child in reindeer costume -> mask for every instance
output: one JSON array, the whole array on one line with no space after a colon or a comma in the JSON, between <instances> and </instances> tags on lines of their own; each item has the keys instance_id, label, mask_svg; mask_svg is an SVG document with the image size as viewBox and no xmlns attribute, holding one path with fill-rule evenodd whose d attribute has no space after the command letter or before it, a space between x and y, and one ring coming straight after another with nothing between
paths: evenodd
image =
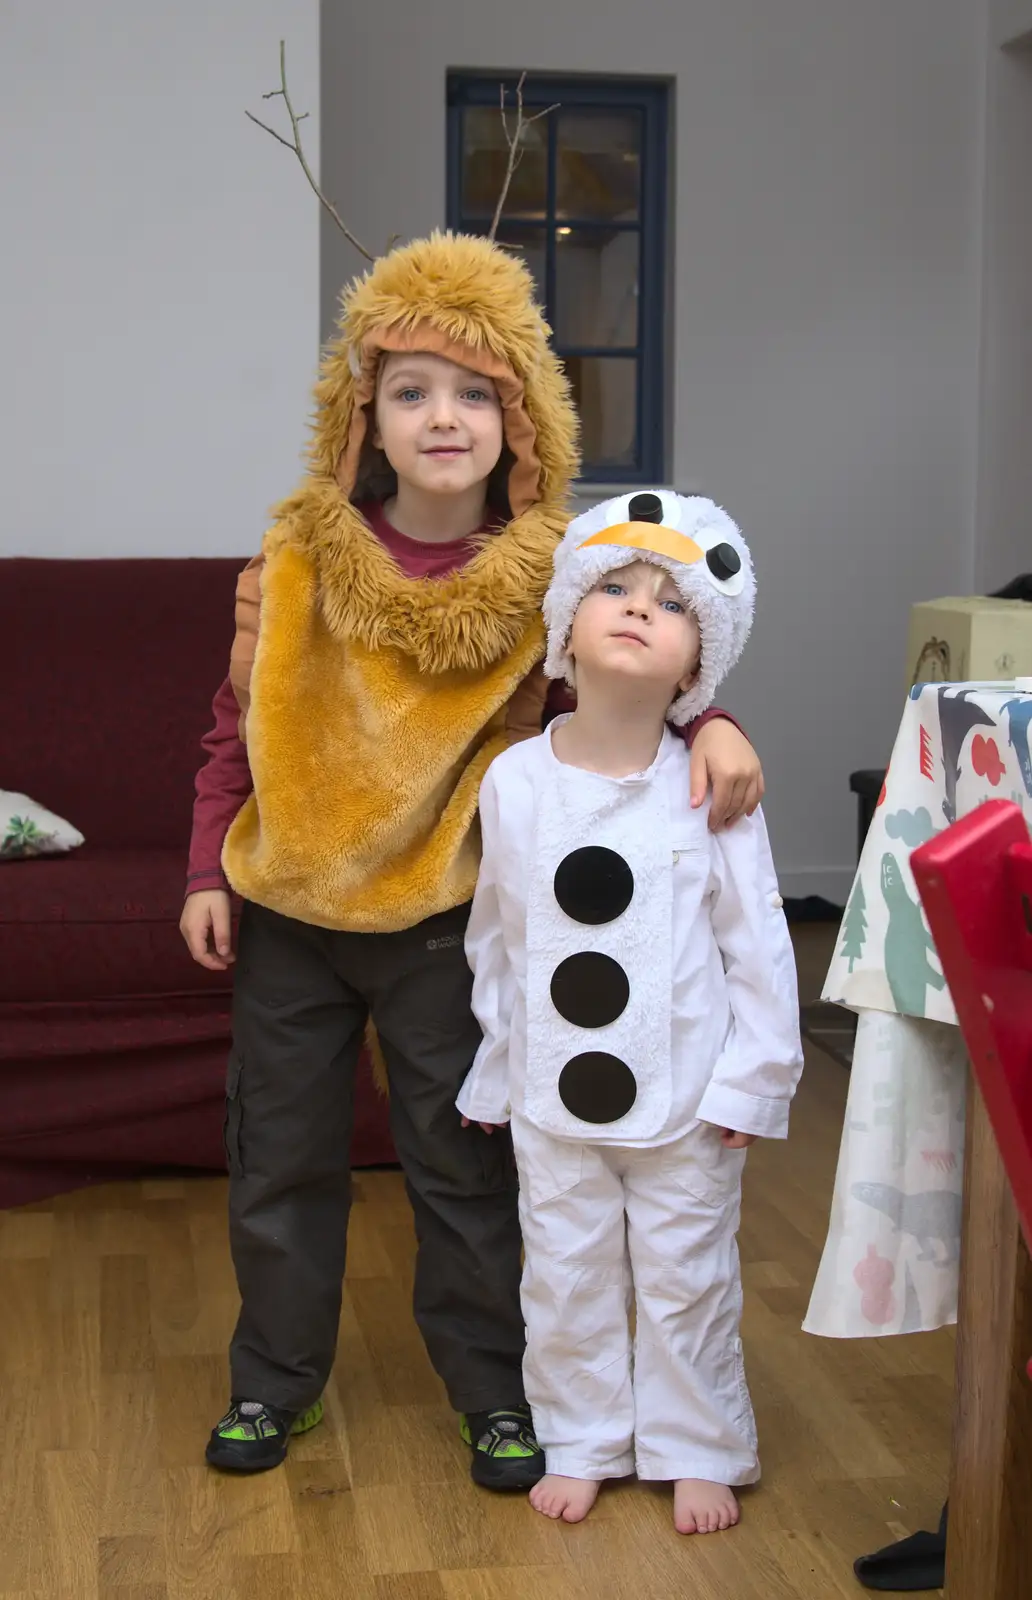
<instances>
[{"instance_id":1,"label":"child in reindeer costume","mask_svg":"<svg viewBox=\"0 0 1032 1600\"><path fill-rule=\"evenodd\" d=\"M481 789L482 865L467 935L475 1011L485 1037L457 1103L465 1121L485 1128L510 1122L519 1171L526 1264L522 1291L528 1341L523 1375L549 1474L532 1490L531 1501L543 1514L576 1522L590 1511L601 1480L629 1475L675 1482L675 1523L682 1532L714 1532L738 1520L733 1486L757 1479L756 1436L739 1343L741 1288L736 1245L744 1148L758 1136L783 1137L802 1062L794 961L762 816L716 836L688 799L687 752L671 731L704 711L744 645L753 618L754 580L748 549L731 520L709 501L648 493L612 500L570 524L543 608L549 631L546 672L576 685L577 711L495 760ZM638 1324L632 1361L627 1305L633 1289Z\"/></svg>"},{"instance_id":2,"label":"child in reindeer costume","mask_svg":"<svg viewBox=\"0 0 1032 1600\"><path fill-rule=\"evenodd\" d=\"M576 464L574 412L524 267L486 240L438 235L387 254L346 294L340 330L324 361L309 472L238 582L236 637L198 785L183 933L196 960L213 969L231 962L229 885L244 898L237 953L227 1117L231 1245L243 1305L231 1349L231 1405L208 1441L207 1460L224 1470L259 1471L283 1461L290 1435L318 1422L337 1339L349 1204L349 1154L355 1069L368 1019L377 1029L390 1090L392 1130L416 1220L415 1315L430 1356L462 1421L477 1482L500 1489L530 1486L544 1470L523 1391L516 1173L502 1140L459 1128L453 1101L480 1043L462 943L479 866L478 787L492 759L514 742L540 732L547 710L542 605ZM711 780L725 812L747 810L758 801L759 768L745 738L725 719L704 728L692 759L699 798Z\"/></svg>"}]
</instances>

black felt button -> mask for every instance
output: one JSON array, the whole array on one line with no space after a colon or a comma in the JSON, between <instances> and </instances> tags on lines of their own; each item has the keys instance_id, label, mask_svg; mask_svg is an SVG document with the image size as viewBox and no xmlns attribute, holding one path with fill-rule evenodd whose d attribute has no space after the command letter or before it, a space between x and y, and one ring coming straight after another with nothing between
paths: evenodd
<instances>
[{"instance_id":1,"label":"black felt button","mask_svg":"<svg viewBox=\"0 0 1032 1600\"><path fill-rule=\"evenodd\" d=\"M600 925L618 918L629 906L634 892L634 879L630 866L619 854L604 847L586 846L572 852L560 864L555 874L554 889L556 899L563 912L573 920L585 925Z\"/></svg>"},{"instance_id":2,"label":"black felt button","mask_svg":"<svg viewBox=\"0 0 1032 1600\"><path fill-rule=\"evenodd\" d=\"M721 581L726 581L738 574L742 565L740 556L733 546L726 542L719 544L708 551L706 556L707 564L714 577Z\"/></svg>"},{"instance_id":3,"label":"black felt button","mask_svg":"<svg viewBox=\"0 0 1032 1600\"><path fill-rule=\"evenodd\" d=\"M567 1110L582 1121L597 1124L611 1123L626 1115L634 1104L637 1093L636 1079L630 1068L619 1058L604 1052L588 1052L579 1055L569 1061L561 1071L558 1087L559 1096Z\"/></svg>"},{"instance_id":4,"label":"black felt button","mask_svg":"<svg viewBox=\"0 0 1032 1600\"><path fill-rule=\"evenodd\" d=\"M634 521L655 524L661 524L663 519L663 506L660 497L651 492L634 495L629 502L628 509L629 517Z\"/></svg>"},{"instance_id":5,"label":"black felt button","mask_svg":"<svg viewBox=\"0 0 1032 1600\"><path fill-rule=\"evenodd\" d=\"M566 958L556 969L551 982L551 998L556 1010L567 1021L581 1028L600 1028L614 1022L625 1010L629 997L629 982L621 965L608 955L596 952L581 952Z\"/></svg>"}]
</instances>

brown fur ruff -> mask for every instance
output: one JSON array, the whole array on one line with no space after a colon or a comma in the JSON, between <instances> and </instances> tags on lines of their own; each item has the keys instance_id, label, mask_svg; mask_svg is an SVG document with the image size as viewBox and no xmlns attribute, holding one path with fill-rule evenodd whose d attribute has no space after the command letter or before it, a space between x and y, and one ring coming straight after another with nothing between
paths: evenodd
<instances>
[{"instance_id":1,"label":"brown fur ruff","mask_svg":"<svg viewBox=\"0 0 1032 1600\"><path fill-rule=\"evenodd\" d=\"M341 641L356 640L370 651L397 650L413 657L422 671L436 675L453 669L478 670L502 659L513 650L540 609L551 574L554 551L569 519L557 509L534 508L497 533L485 537L477 554L459 573L443 579L413 580L403 574L336 485L312 485L287 507L285 521L266 538L266 558L288 543L310 554L319 570L321 610L329 628Z\"/></svg>"}]
</instances>

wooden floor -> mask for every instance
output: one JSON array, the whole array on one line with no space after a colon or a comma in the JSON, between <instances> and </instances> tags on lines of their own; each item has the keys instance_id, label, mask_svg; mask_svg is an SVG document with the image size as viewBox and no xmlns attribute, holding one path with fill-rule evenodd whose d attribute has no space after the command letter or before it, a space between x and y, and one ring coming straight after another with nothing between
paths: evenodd
<instances>
[{"instance_id":1,"label":"wooden floor","mask_svg":"<svg viewBox=\"0 0 1032 1600\"><path fill-rule=\"evenodd\" d=\"M765 1471L764 1484L744 1498L743 1525L729 1535L684 1540L673 1531L666 1494L628 1483L605 1493L588 1523L572 1529L539 1518L523 1500L486 1496L469 1485L467 1458L409 1315L413 1231L399 1179L393 1172L358 1176L338 1365L328 1395L328 1423L294 1445L286 1468L249 1482L220 1477L204 1468L202 1446L226 1399L225 1348L235 1315L235 1293L226 1240L223 1179L134 1182L87 1191L0 1216L0 1597L4 1600L528 1600L827 1600L862 1594L851 1574L852 1558L918 1526L935 1526L945 1492L952 1381L951 1335L841 1343L812 1339L799 1331L826 1224L847 1080L842 1068L813 1052L798 1096L789 1144L759 1144L750 1156L741 1242L747 1301L745 1338Z\"/></svg>"}]
</instances>

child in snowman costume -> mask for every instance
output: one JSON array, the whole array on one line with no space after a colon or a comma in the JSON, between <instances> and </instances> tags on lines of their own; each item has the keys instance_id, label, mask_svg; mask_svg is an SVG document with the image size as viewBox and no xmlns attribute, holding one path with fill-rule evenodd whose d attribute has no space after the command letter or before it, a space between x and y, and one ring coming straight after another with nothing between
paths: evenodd
<instances>
[{"instance_id":1,"label":"child in snowman costume","mask_svg":"<svg viewBox=\"0 0 1032 1600\"><path fill-rule=\"evenodd\" d=\"M756 1435L739 1338L742 1292L736 1240L745 1149L757 1136L783 1138L802 1062L794 959L761 813L718 835L688 799L687 750L669 730L705 710L741 652L751 627L756 586L749 552L735 524L713 502L666 492L622 495L573 520L559 549L544 611L549 637L545 671L576 689L577 710L496 758L479 792L484 857L465 942L483 1043L456 1103L464 1121L490 1128L512 1123L526 1261L521 1294L527 1332L524 1380L548 1470L530 1498L544 1515L576 1522L588 1514L603 1480L630 1475L674 1483L674 1524L683 1533L718 1531L739 1520L733 1488L759 1478ZM637 1315L633 1354L628 1314L632 1294Z\"/></svg>"}]
</instances>

